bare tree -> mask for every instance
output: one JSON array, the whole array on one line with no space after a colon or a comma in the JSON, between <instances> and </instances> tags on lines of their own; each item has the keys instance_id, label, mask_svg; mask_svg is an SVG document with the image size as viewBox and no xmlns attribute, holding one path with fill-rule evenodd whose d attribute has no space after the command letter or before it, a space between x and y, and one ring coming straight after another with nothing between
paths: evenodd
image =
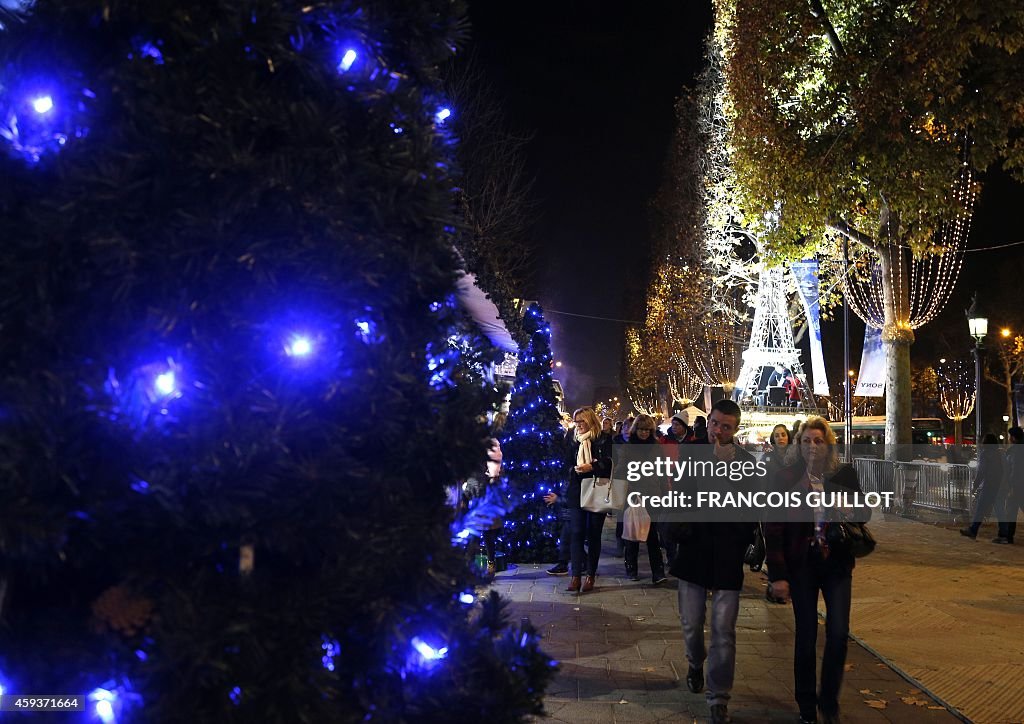
<instances>
[{"instance_id":1,"label":"bare tree","mask_svg":"<svg viewBox=\"0 0 1024 724\"><path fill-rule=\"evenodd\" d=\"M457 232L456 244L466 263L468 270L474 273L481 288L491 296L506 323L513 324L517 318L512 300L520 297L524 279L531 270L531 255L526 239L535 206L532 194L533 179L528 173L525 160L525 148L532 137L511 130L493 88L489 85L475 56L471 54L452 61L444 72L445 90L452 107L452 115L444 123L458 139L457 174L460 185L457 196L464 222Z\"/></svg>"},{"instance_id":2,"label":"bare tree","mask_svg":"<svg viewBox=\"0 0 1024 724\"><path fill-rule=\"evenodd\" d=\"M1014 335L1006 329L1006 333L1001 335L998 342L994 346L994 353L986 356L985 379L998 385L1005 391L1006 397L1005 415L1012 420L1014 416L1013 393L1013 383L1015 379L1020 382L1024 376L1024 335Z\"/></svg>"}]
</instances>

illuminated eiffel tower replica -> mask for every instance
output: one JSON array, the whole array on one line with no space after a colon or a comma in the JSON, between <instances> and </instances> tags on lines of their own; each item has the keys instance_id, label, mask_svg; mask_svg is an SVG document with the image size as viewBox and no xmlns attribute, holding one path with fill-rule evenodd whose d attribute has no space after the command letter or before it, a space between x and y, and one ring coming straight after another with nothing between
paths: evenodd
<instances>
[{"instance_id":1,"label":"illuminated eiffel tower replica","mask_svg":"<svg viewBox=\"0 0 1024 724\"><path fill-rule=\"evenodd\" d=\"M770 400L767 384L770 375L777 365L790 370L799 381L800 407L805 414L816 409L816 404L808 389L806 377L802 369L799 350L795 346L787 304L783 267L763 268L759 274L757 300L749 345L742 355L743 362L736 386L741 405L747 408L765 411L769 408L777 408L780 413L789 404L788 400ZM786 411L787 418L792 416Z\"/></svg>"}]
</instances>

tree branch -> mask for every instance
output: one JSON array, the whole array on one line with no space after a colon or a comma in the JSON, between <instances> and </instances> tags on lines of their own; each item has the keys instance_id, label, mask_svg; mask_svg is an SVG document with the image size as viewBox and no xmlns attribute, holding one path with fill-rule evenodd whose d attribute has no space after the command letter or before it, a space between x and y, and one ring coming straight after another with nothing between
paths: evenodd
<instances>
[{"instance_id":1,"label":"tree branch","mask_svg":"<svg viewBox=\"0 0 1024 724\"><path fill-rule=\"evenodd\" d=\"M827 226L831 229L853 241L861 244L873 251L879 252L879 245L874 238L855 229L842 219L834 219L827 222Z\"/></svg>"},{"instance_id":2,"label":"tree branch","mask_svg":"<svg viewBox=\"0 0 1024 724\"><path fill-rule=\"evenodd\" d=\"M809 0L811 14L814 18L818 19L825 31L833 51L837 58L845 58L845 50L839 37L820 0Z\"/></svg>"}]
</instances>

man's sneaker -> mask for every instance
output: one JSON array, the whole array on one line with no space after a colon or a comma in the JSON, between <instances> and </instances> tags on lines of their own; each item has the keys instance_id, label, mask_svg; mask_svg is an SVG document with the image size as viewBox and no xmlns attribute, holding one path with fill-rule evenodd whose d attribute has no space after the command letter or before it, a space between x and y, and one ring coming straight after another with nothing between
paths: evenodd
<instances>
[{"instance_id":1,"label":"man's sneaker","mask_svg":"<svg viewBox=\"0 0 1024 724\"><path fill-rule=\"evenodd\" d=\"M1001 537L997 537L991 541L996 544L1012 544L1013 541L1009 539Z\"/></svg>"},{"instance_id":2,"label":"man's sneaker","mask_svg":"<svg viewBox=\"0 0 1024 724\"><path fill-rule=\"evenodd\" d=\"M732 721L727 712L727 705L723 704L717 704L710 707L710 720L711 724L728 724Z\"/></svg>"},{"instance_id":3,"label":"man's sneaker","mask_svg":"<svg viewBox=\"0 0 1024 724\"><path fill-rule=\"evenodd\" d=\"M553 568L547 569L546 574L554 576L563 576L568 574L568 565L564 563L558 563Z\"/></svg>"},{"instance_id":4,"label":"man's sneaker","mask_svg":"<svg viewBox=\"0 0 1024 724\"><path fill-rule=\"evenodd\" d=\"M668 580L666 576L662 574L663 575L658 575L653 577L653 585L657 586L658 585Z\"/></svg>"},{"instance_id":5,"label":"man's sneaker","mask_svg":"<svg viewBox=\"0 0 1024 724\"><path fill-rule=\"evenodd\" d=\"M704 677L702 667L696 668L690 666L687 673L686 682L689 691L696 694L702 692L704 688Z\"/></svg>"},{"instance_id":6,"label":"man's sneaker","mask_svg":"<svg viewBox=\"0 0 1024 724\"><path fill-rule=\"evenodd\" d=\"M962 536L968 537L972 539L976 539L976 534L969 528L963 528L959 531Z\"/></svg>"},{"instance_id":7,"label":"man's sneaker","mask_svg":"<svg viewBox=\"0 0 1024 724\"><path fill-rule=\"evenodd\" d=\"M838 711L831 713L827 713L823 710L819 709L818 716L818 721L821 724L840 724L841 720Z\"/></svg>"}]
</instances>

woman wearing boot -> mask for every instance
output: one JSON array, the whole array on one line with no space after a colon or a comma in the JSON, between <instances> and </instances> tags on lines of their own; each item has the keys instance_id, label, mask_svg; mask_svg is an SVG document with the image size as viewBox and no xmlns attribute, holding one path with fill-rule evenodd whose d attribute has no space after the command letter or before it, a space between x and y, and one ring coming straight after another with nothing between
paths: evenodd
<instances>
[{"instance_id":1,"label":"woman wearing boot","mask_svg":"<svg viewBox=\"0 0 1024 724\"><path fill-rule=\"evenodd\" d=\"M646 543L653 584L657 585L666 580L664 565L658 528L654 521L659 510L648 510L652 518ZM630 436L629 444L655 444L655 420L649 416L641 414L635 419ZM640 542L627 539L624 543L624 553L627 578L634 581L639 581L638 560ZM641 487L643 483L631 483L630 492L639 492L643 495L657 495L664 492L649 483L650 487Z\"/></svg>"},{"instance_id":2,"label":"woman wearing boot","mask_svg":"<svg viewBox=\"0 0 1024 724\"><path fill-rule=\"evenodd\" d=\"M780 604L791 600L795 619L794 689L802 723L834 724L839 721L839 695L847 653L852 593L852 574L856 560L848 550L830 548L828 541L829 512L821 508L793 510L790 522L765 522L764 528L771 599ZM834 432L826 420L815 415L804 422L794 442L793 464L779 471L774 481L778 491L862 492L855 468L839 463ZM824 652L821 664L820 690L816 690L816 674L819 591L823 597L826 611ZM871 516L869 509L860 511L861 520Z\"/></svg>"},{"instance_id":3,"label":"woman wearing boot","mask_svg":"<svg viewBox=\"0 0 1024 724\"><path fill-rule=\"evenodd\" d=\"M568 473L567 503L572 519L571 573L569 585L565 590L571 592L588 592L594 588L601 549L601 536L607 514L590 512L582 509L580 500L582 479L590 477L610 477L612 466L612 439L610 434L602 433L600 421L592 407L583 407L573 413L574 428Z\"/></svg>"}]
</instances>

